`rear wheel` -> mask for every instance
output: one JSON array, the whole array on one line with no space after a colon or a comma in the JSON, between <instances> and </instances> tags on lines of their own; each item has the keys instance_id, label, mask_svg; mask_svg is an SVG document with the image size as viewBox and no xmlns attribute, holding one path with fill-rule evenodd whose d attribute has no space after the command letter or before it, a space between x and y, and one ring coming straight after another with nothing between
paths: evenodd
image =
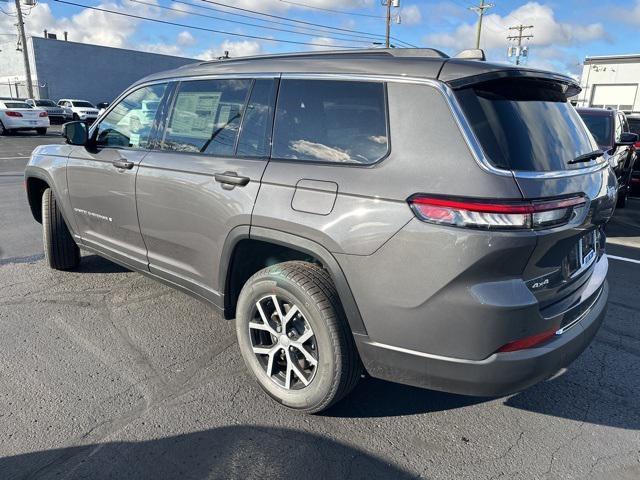
<instances>
[{"instance_id":1,"label":"rear wheel","mask_svg":"<svg viewBox=\"0 0 640 480\"><path fill-rule=\"evenodd\" d=\"M335 288L326 270L316 265L306 262L295 261L278 264L259 271L248 280L240 294L237 307L236 328L240 349L246 364L264 391L278 402L290 408L310 413L322 411L344 397L355 385L360 378L361 366L350 330L341 307Z\"/></svg>"},{"instance_id":2,"label":"rear wheel","mask_svg":"<svg viewBox=\"0 0 640 480\"><path fill-rule=\"evenodd\" d=\"M80 251L72 236L65 222L56 199L51 189L47 188L44 192L42 198L42 215L43 239L45 258L49 266L54 269L61 270L69 270L77 267L80 261Z\"/></svg>"},{"instance_id":3,"label":"rear wheel","mask_svg":"<svg viewBox=\"0 0 640 480\"><path fill-rule=\"evenodd\" d=\"M8 135L11 133L10 130L6 129L2 122L0 122L0 135Z\"/></svg>"},{"instance_id":4,"label":"rear wheel","mask_svg":"<svg viewBox=\"0 0 640 480\"><path fill-rule=\"evenodd\" d=\"M42 135L46 135L47 129L45 128L39 128L37 129L36 130L37 134Z\"/></svg>"}]
</instances>

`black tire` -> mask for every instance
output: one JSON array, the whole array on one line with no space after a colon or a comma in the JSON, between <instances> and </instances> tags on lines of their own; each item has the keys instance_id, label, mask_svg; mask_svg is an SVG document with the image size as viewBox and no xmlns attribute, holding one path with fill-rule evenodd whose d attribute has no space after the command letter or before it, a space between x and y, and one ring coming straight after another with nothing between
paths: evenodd
<instances>
[{"instance_id":1,"label":"black tire","mask_svg":"<svg viewBox=\"0 0 640 480\"><path fill-rule=\"evenodd\" d=\"M73 113L73 120L75 121L79 121L79 116L75 113Z\"/></svg>"},{"instance_id":2,"label":"black tire","mask_svg":"<svg viewBox=\"0 0 640 480\"><path fill-rule=\"evenodd\" d=\"M37 134L42 135L46 135L47 131L47 128L39 128L37 129L36 130Z\"/></svg>"},{"instance_id":3,"label":"black tire","mask_svg":"<svg viewBox=\"0 0 640 480\"><path fill-rule=\"evenodd\" d=\"M247 366L263 390L275 400L284 406L307 413L316 413L326 409L341 399L352 390L360 378L362 367L350 329L331 278L326 270L309 262L291 261L274 265L259 271L248 280L240 293L237 306L236 329L240 350ZM317 354L315 367L307 385L303 385L298 375L293 381L298 383L298 389L288 388L274 380L274 375L268 375L265 360L253 351L256 331L249 328L249 322L261 321L256 303L267 299L271 295L276 295L286 308L287 302L298 307L300 315L297 321L306 321L313 334L311 346ZM274 336L264 332L257 333L271 338L277 349L278 343ZM288 364L281 356L286 353L285 348L280 350L278 362ZM304 357L297 351L298 359L305 365ZM294 351L290 345L287 350Z\"/></svg>"},{"instance_id":4,"label":"black tire","mask_svg":"<svg viewBox=\"0 0 640 480\"><path fill-rule=\"evenodd\" d=\"M76 268L80 261L80 252L78 247L70 233L62 215L59 207L51 189L47 188L44 192L42 198L42 215L43 239L45 259L51 268L59 270L68 270Z\"/></svg>"},{"instance_id":5,"label":"black tire","mask_svg":"<svg viewBox=\"0 0 640 480\"><path fill-rule=\"evenodd\" d=\"M5 128L1 121L0 123L0 136L5 135L7 135L9 132Z\"/></svg>"}]
</instances>

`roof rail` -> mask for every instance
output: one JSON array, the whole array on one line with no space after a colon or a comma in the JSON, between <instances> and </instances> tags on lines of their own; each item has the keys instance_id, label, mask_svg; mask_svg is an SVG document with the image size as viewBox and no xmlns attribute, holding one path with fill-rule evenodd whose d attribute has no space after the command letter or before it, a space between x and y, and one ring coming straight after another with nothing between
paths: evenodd
<instances>
[{"instance_id":1,"label":"roof rail","mask_svg":"<svg viewBox=\"0 0 640 480\"><path fill-rule=\"evenodd\" d=\"M454 58L468 59L472 59L484 61L486 60L485 52L481 49L465 49L456 54Z\"/></svg>"},{"instance_id":2,"label":"roof rail","mask_svg":"<svg viewBox=\"0 0 640 480\"><path fill-rule=\"evenodd\" d=\"M372 48L370 49L348 49L317 51L297 52L274 54L269 54L241 57L233 57L225 59L219 59L209 60L199 63L202 65L221 62L226 63L234 61L242 61L252 59L273 59L296 58L341 56L339 57L378 56L407 57L442 58L450 58L446 54L439 50L432 48Z\"/></svg>"}]
</instances>

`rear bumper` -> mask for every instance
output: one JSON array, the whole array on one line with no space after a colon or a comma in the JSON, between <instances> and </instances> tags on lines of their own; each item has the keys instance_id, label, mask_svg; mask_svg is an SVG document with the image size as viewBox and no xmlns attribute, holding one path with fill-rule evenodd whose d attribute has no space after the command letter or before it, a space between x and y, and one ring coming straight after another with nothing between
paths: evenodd
<instances>
[{"instance_id":1,"label":"rear bumper","mask_svg":"<svg viewBox=\"0 0 640 480\"><path fill-rule=\"evenodd\" d=\"M3 123L6 129L17 130L22 130L42 128L47 128L51 125L48 117L39 117L35 119L30 119L12 118L8 117L3 119Z\"/></svg>"},{"instance_id":2,"label":"rear bumper","mask_svg":"<svg viewBox=\"0 0 640 480\"><path fill-rule=\"evenodd\" d=\"M429 354L395 347L371 341L365 336L355 335L361 357L370 375L401 383L454 393L478 396L500 396L515 393L550 377L577 358L588 346L597 332L606 314L609 287L606 280L602 285L599 297L585 316L570 329L539 347L507 353L496 353L483 360L465 360Z\"/></svg>"}]
</instances>

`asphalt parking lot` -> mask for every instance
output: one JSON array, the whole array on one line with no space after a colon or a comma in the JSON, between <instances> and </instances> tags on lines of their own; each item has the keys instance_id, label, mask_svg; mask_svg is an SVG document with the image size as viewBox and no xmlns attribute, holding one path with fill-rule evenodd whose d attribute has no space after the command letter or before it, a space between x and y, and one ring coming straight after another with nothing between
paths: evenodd
<instances>
[{"instance_id":1,"label":"asphalt parking lot","mask_svg":"<svg viewBox=\"0 0 640 480\"><path fill-rule=\"evenodd\" d=\"M474 398L433 392L370 379L361 382L353 394L321 416L307 416L283 410L265 396L247 374L235 344L234 326L195 299L92 255L85 256L77 272L50 271L42 261L41 230L31 217L22 186L22 173L31 151L38 144L60 142L59 128L52 128L46 138L30 134L0 138L0 479L130 479L363 478L504 479L556 478L640 479L640 215L640 199L632 199L608 226L611 294L608 315L592 346L564 373L519 394L497 399Z\"/></svg>"}]
</instances>

